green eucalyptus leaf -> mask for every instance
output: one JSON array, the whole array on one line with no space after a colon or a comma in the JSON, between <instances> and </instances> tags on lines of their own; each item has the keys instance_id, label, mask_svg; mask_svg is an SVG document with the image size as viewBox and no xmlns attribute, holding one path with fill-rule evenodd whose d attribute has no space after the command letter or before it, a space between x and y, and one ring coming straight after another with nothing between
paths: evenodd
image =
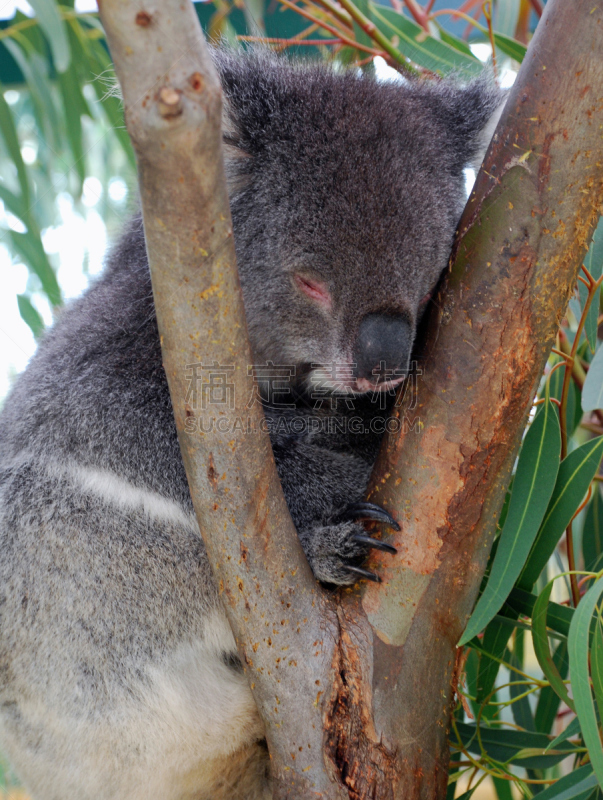
<instances>
[{"instance_id":1,"label":"green eucalyptus leaf","mask_svg":"<svg viewBox=\"0 0 603 800\"><path fill-rule=\"evenodd\" d=\"M538 795L538 800L587 800L593 789L597 787L597 780L591 765L588 764L562 777L553 784L548 787Z\"/></svg>"},{"instance_id":2,"label":"green eucalyptus leaf","mask_svg":"<svg viewBox=\"0 0 603 800\"><path fill-rule=\"evenodd\" d=\"M561 439L557 414L554 406L550 400L546 400L533 421L525 437L520 451L509 508L488 582L459 643L464 644L483 629L500 609L521 572L546 510L554 488L558 470Z\"/></svg>"},{"instance_id":3,"label":"green eucalyptus leaf","mask_svg":"<svg viewBox=\"0 0 603 800\"><path fill-rule=\"evenodd\" d=\"M372 20L381 32L391 41L393 37L397 37L396 48L406 57L418 65L434 72L442 74L463 72L467 75L479 75L483 70L483 64L473 55L469 56L460 49L429 35L417 24L403 15L385 6L368 1L372 14Z\"/></svg>"},{"instance_id":4,"label":"green eucalyptus leaf","mask_svg":"<svg viewBox=\"0 0 603 800\"><path fill-rule=\"evenodd\" d=\"M571 737L579 735L581 732L579 719L576 716L568 725L550 744L546 749L554 749L559 745L570 739Z\"/></svg>"},{"instance_id":5,"label":"green eucalyptus leaf","mask_svg":"<svg viewBox=\"0 0 603 800\"><path fill-rule=\"evenodd\" d=\"M535 725L534 718L529 699L525 694L526 688L523 677L519 672L515 677L512 673L509 688L510 699L512 700L511 707L513 718L516 724L525 730L531 731L535 731ZM509 661L510 665L517 670L524 671L525 660L524 645L525 631L519 628L515 633L513 649Z\"/></svg>"},{"instance_id":6,"label":"green eucalyptus leaf","mask_svg":"<svg viewBox=\"0 0 603 800\"><path fill-rule=\"evenodd\" d=\"M547 610L554 581L550 581L535 602L532 619L532 635L535 654L546 678L561 700L567 704L570 709L575 710L573 702L570 697L564 682L554 661L550 651L546 627Z\"/></svg>"},{"instance_id":7,"label":"green eucalyptus leaf","mask_svg":"<svg viewBox=\"0 0 603 800\"><path fill-rule=\"evenodd\" d=\"M494 22L495 31L512 38L516 30L520 7L520 0L500 0L496 5L496 12Z\"/></svg>"},{"instance_id":8,"label":"green eucalyptus leaf","mask_svg":"<svg viewBox=\"0 0 603 800\"><path fill-rule=\"evenodd\" d=\"M4 88L0 83L0 130L9 155L17 170L21 194L22 201L24 208L28 208L30 203L30 193L28 173L22 158L19 140L12 112L4 97Z\"/></svg>"},{"instance_id":9,"label":"green eucalyptus leaf","mask_svg":"<svg viewBox=\"0 0 603 800\"><path fill-rule=\"evenodd\" d=\"M470 58L476 58L469 45L462 39L447 32L442 25L438 25L436 20L436 23L440 39L447 44Z\"/></svg>"},{"instance_id":10,"label":"green eucalyptus leaf","mask_svg":"<svg viewBox=\"0 0 603 800\"><path fill-rule=\"evenodd\" d=\"M500 778L493 776L492 779L497 796L498 800L513 800L513 793L511 787L511 781Z\"/></svg>"},{"instance_id":11,"label":"green eucalyptus leaf","mask_svg":"<svg viewBox=\"0 0 603 800\"><path fill-rule=\"evenodd\" d=\"M590 365L582 391L582 407L585 412L589 412L594 410L603 408L603 347L599 347Z\"/></svg>"},{"instance_id":12,"label":"green eucalyptus leaf","mask_svg":"<svg viewBox=\"0 0 603 800\"><path fill-rule=\"evenodd\" d=\"M494 32L493 36L496 46L505 54L519 63L522 63L527 51L527 46L510 37L500 33Z\"/></svg>"},{"instance_id":13,"label":"green eucalyptus leaf","mask_svg":"<svg viewBox=\"0 0 603 800\"><path fill-rule=\"evenodd\" d=\"M538 699L535 714L535 720L536 730L545 733L550 733L554 725L561 701L558 695L551 686L546 686L541 689ZM567 653L567 641L561 641L558 644L552 656L554 665L557 669L560 675L562 680L566 680L568 673L569 665ZM547 622L550 615L550 602L547 606Z\"/></svg>"},{"instance_id":14,"label":"green eucalyptus leaf","mask_svg":"<svg viewBox=\"0 0 603 800\"><path fill-rule=\"evenodd\" d=\"M479 661L476 684L476 698L479 703L483 703L493 690L497 674L500 668L499 661L489 657L489 653L501 660L512 631L508 626L494 618L485 628L480 648L481 657Z\"/></svg>"},{"instance_id":15,"label":"green eucalyptus leaf","mask_svg":"<svg viewBox=\"0 0 603 800\"><path fill-rule=\"evenodd\" d=\"M597 227L593 235L589 249L584 260L584 265L594 280L598 280L603 273L603 217L600 217ZM598 319L600 307L600 288L596 292L588 312L584 330L591 352L595 353L597 342ZM579 280L578 284L583 307L589 292L583 282Z\"/></svg>"},{"instance_id":16,"label":"green eucalyptus leaf","mask_svg":"<svg viewBox=\"0 0 603 800\"><path fill-rule=\"evenodd\" d=\"M568 643L571 683L575 706L585 744L588 749L591 762L600 786L603 786L603 752L590 682L589 665L591 621L603 592L603 578L599 578L581 600L575 612L569 632Z\"/></svg>"},{"instance_id":17,"label":"green eucalyptus leaf","mask_svg":"<svg viewBox=\"0 0 603 800\"><path fill-rule=\"evenodd\" d=\"M480 726L478 740L476 724L457 722L456 727L463 744L470 753L481 755L480 739L483 748L489 757L504 764L514 764L530 769L539 769L550 768L577 750L576 745L569 742L553 751L544 752L552 740L546 734L517 730L499 729Z\"/></svg>"},{"instance_id":18,"label":"green eucalyptus leaf","mask_svg":"<svg viewBox=\"0 0 603 800\"><path fill-rule=\"evenodd\" d=\"M40 26L47 38L49 43L55 68L60 73L65 72L70 65L71 53L68 41L65 24L61 16L57 3L53 0L29 0Z\"/></svg>"},{"instance_id":19,"label":"green eucalyptus leaf","mask_svg":"<svg viewBox=\"0 0 603 800\"><path fill-rule=\"evenodd\" d=\"M597 280L603 273L603 217L600 217L598 224L593 235L589 249L584 259L584 265L594 279Z\"/></svg>"},{"instance_id":20,"label":"green eucalyptus leaf","mask_svg":"<svg viewBox=\"0 0 603 800\"><path fill-rule=\"evenodd\" d=\"M546 622L548 627L563 636L567 636L574 613L574 609L555 603L548 602L547 617ZM537 596L528 591L516 586L514 587L506 601L505 607L518 614L523 614L529 617L532 616Z\"/></svg>"},{"instance_id":21,"label":"green eucalyptus leaf","mask_svg":"<svg viewBox=\"0 0 603 800\"><path fill-rule=\"evenodd\" d=\"M582 537L582 549L585 569L594 571L595 566L603 553L603 500L600 483L595 483L593 496L588 506L583 528Z\"/></svg>"},{"instance_id":22,"label":"green eucalyptus leaf","mask_svg":"<svg viewBox=\"0 0 603 800\"><path fill-rule=\"evenodd\" d=\"M62 302L60 289L54 272L49 262L39 237L31 230L26 233L19 233L11 230L10 235L14 248L22 255L26 263L39 278L45 293L53 306L58 306Z\"/></svg>"},{"instance_id":23,"label":"green eucalyptus leaf","mask_svg":"<svg viewBox=\"0 0 603 800\"><path fill-rule=\"evenodd\" d=\"M519 581L520 588L530 589L535 583L587 492L588 488L596 473L603 455L603 435L588 442L572 451L561 463L554 490L541 526Z\"/></svg>"},{"instance_id":24,"label":"green eucalyptus leaf","mask_svg":"<svg viewBox=\"0 0 603 800\"><path fill-rule=\"evenodd\" d=\"M29 215L28 209L24 204L22 198L16 195L7 188L0 184L0 199L8 210L22 221L25 223Z\"/></svg>"},{"instance_id":25,"label":"green eucalyptus leaf","mask_svg":"<svg viewBox=\"0 0 603 800\"><path fill-rule=\"evenodd\" d=\"M81 92L78 75L72 63L67 70L59 76L59 87L62 99L64 116L67 132L67 136L72 156L72 166L79 178L79 189L77 193L81 193L83 182L86 176L86 170L81 117L85 112L89 114L89 110Z\"/></svg>"},{"instance_id":26,"label":"green eucalyptus leaf","mask_svg":"<svg viewBox=\"0 0 603 800\"><path fill-rule=\"evenodd\" d=\"M591 674L596 703L600 720L603 720L603 627L600 615L594 628L591 644Z\"/></svg>"},{"instance_id":27,"label":"green eucalyptus leaf","mask_svg":"<svg viewBox=\"0 0 603 800\"><path fill-rule=\"evenodd\" d=\"M25 36L15 35L14 39L5 39L3 42L20 68L26 80L32 99L41 135L47 139L50 146L55 150L59 150L61 141L59 116L54 104L52 88L45 71L42 67L43 60Z\"/></svg>"},{"instance_id":28,"label":"green eucalyptus leaf","mask_svg":"<svg viewBox=\"0 0 603 800\"><path fill-rule=\"evenodd\" d=\"M33 334L36 339L40 338L45 329L44 321L39 313L32 304L29 298L23 294L18 294L17 297L18 308L21 317L31 329Z\"/></svg>"},{"instance_id":29,"label":"green eucalyptus leaf","mask_svg":"<svg viewBox=\"0 0 603 800\"><path fill-rule=\"evenodd\" d=\"M570 380L567 402L566 413L566 430L568 435L572 435L580 420L581 414L580 405L580 394L573 382ZM548 383L548 387L551 397L561 402L565 371L565 367L557 367L550 376ZM552 361L551 366L558 364L563 360L555 355ZM542 390L541 396L545 396L545 390ZM578 402L578 411L575 407Z\"/></svg>"}]
</instances>

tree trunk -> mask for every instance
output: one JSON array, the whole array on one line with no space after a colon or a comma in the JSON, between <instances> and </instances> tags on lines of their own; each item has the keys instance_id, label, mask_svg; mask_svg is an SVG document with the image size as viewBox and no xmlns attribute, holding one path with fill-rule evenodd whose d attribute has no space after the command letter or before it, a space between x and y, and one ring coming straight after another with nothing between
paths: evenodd
<instances>
[{"instance_id":1,"label":"tree trunk","mask_svg":"<svg viewBox=\"0 0 603 800\"><path fill-rule=\"evenodd\" d=\"M236 267L220 148L220 89L191 3L172 0L153 6L147 1L101 0L100 12L123 91L127 126L137 152L145 231L164 357L184 461L199 524L256 702L265 723L277 798L379 798L444 798L448 771L447 731L452 704L451 680L458 640L476 597L512 465L542 369L603 201L603 141L599 122L603 100L603 8L584 1L549 0L459 228L449 278L438 300L439 314L432 321L416 410L406 398L395 413L417 420L411 432L386 440L369 493L399 519L398 554L379 565L385 582L335 594L325 592L312 578L286 507L257 405L245 408L252 391L246 368L251 361ZM206 433L209 410L193 408L188 394L199 364L221 364L231 404L223 404L213 427Z\"/></svg>"}]
</instances>

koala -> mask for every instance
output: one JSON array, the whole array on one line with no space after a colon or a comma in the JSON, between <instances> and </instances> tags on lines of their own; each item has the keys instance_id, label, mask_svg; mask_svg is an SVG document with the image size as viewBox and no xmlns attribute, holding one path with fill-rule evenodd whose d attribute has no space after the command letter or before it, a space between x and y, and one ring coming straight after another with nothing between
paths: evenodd
<instances>
[{"instance_id":1,"label":"koala","mask_svg":"<svg viewBox=\"0 0 603 800\"><path fill-rule=\"evenodd\" d=\"M141 218L135 216L108 258L105 272L83 296L64 310L13 389L0 416L0 746L35 800L262 800L270 797L269 760L262 728L221 603L193 511L178 444L160 348ZM406 373L424 308L446 265L455 229L465 201L464 168L480 161L502 98L488 80L385 83L354 72L218 50L214 53L225 97L224 147L237 255L254 363L288 369L289 380L280 397L262 392L278 472L299 537L316 579L332 587L378 577L361 566L372 548L394 549L362 528L364 518L397 525L386 509L364 502L367 481L378 450L387 403Z\"/></svg>"}]
</instances>

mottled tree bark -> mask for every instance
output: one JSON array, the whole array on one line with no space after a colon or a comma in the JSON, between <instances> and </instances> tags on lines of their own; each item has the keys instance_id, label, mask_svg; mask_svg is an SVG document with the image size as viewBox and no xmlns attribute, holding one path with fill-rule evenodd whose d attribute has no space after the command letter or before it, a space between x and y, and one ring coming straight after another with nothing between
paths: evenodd
<instances>
[{"instance_id":1,"label":"mottled tree bark","mask_svg":"<svg viewBox=\"0 0 603 800\"><path fill-rule=\"evenodd\" d=\"M124 95L127 126L137 152L145 230L164 357L184 460L199 524L258 707L265 722L277 798L405 798L443 798L448 766L447 730L452 702L451 680L457 642L476 597L511 468L538 381L603 200L603 8L584 1L549 0L460 226L449 277L438 301L439 313L431 326L417 409L402 403L395 413L417 421L413 431L385 442L370 493L399 519L398 555L378 565L385 583L330 595L315 583L300 547L279 484L258 405L246 406L253 390L246 370L251 361L236 267L220 147L220 88L189 0L136 1L101 0L101 14ZM190 402L191 366L215 364L223 368L229 402L203 409Z\"/></svg>"}]
</instances>

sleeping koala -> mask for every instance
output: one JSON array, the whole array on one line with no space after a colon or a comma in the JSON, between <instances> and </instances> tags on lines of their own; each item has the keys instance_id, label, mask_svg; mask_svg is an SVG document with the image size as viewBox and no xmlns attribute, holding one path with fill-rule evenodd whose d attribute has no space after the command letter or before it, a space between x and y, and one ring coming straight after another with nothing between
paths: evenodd
<instances>
[{"instance_id":1,"label":"sleeping koala","mask_svg":"<svg viewBox=\"0 0 603 800\"><path fill-rule=\"evenodd\" d=\"M174 424L157 331L142 226L136 216L111 254L103 276L63 313L16 384L0 416L0 745L36 800L253 800L270 797L269 763L261 724L238 659L194 516ZM294 522L316 578L333 586L376 577L361 566L371 547L393 548L366 535L360 520L369 518L396 525L386 511L362 501L383 428L384 406L406 372L424 305L447 263L454 231L465 201L464 168L479 161L502 97L485 79L462 86L447 82L380 83L369 77L272 59L265 55L240 56L218 51L215 55L226 99L225 149L238 263L255 365L287 366L289 380L285 397L263 396L277 467Z\"/></svg>"}]
</instances>

